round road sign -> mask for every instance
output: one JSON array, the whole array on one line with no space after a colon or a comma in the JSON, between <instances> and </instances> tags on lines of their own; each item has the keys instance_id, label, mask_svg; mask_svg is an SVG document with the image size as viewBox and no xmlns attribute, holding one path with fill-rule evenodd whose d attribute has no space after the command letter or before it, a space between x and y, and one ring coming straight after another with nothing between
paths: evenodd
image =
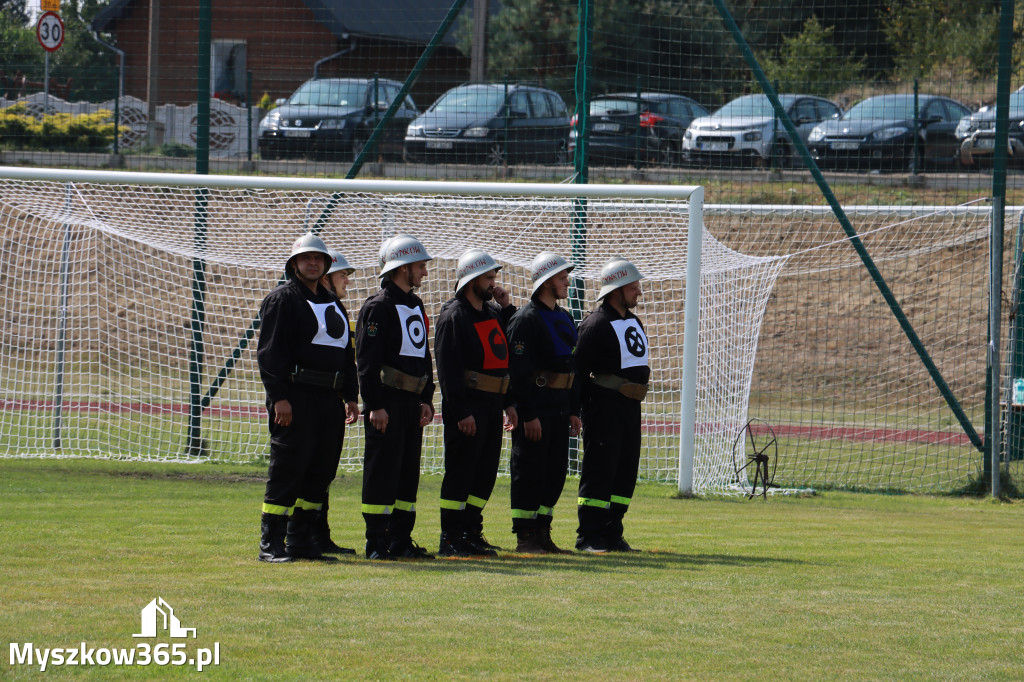
<instances>
[{"instance_id":1,"label":"round road sign","mask_svg":"<svg viewBox=\"0 0 1024 682\"><path fill-rule=\"evenodd\" d=\"M47 51L53 52L60 48L64 40L64 26L58 14L54 12L45 12L40 17L37 23L36 31L39 44Z\"/></svg>"}]
</instances>

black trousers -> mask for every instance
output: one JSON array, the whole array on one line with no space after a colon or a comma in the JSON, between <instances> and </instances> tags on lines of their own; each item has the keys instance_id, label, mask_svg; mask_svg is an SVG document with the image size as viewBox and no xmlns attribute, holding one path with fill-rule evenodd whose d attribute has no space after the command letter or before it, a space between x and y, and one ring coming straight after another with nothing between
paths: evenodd
<instances>
[{"instance_id":1,"label":"black trousers","mask_svg":"<svg viewBox=\"0 0 1024 682\"><path fill-rule=\"evenodd\" d=\"M415 505L419 481L422 437L422 429L419 425L421 406L418 395L396 389L387 388L384 408L388 414L388 425L383 433L371 424L368 410L363 412L365 435L364 463L362 487L362 510L367 530L367 540L377 540L389 535L392 541L409 537L415 524Z\"/></svg>"},{"instance_id":2,"label":"black trousers","mask_svg":"<svg viewBox=\"0 0 1024 682\"><path fill-rule=\"evenodd\" d=\"M623 529L622 522L635 489L641 449L641 402L608 391L588 402L583 411L583 437L584 453L581 471L578 505L579 528L577 533L581 538L594 539L604 538L614 541L622 537Z\"/></svg>"},{"instance_id":3,"label":"black trousers","mask_svg":"<svg viewBox=\"0 0 1024 682\"><path fill-rule=\"evenodd\" d=\"M301 500L318 508L327 498L328 487L336 475L345 428L345 413L343 398L336 391L303 387L294 391L290 401L292 409L292 422L287 427L274 423L274 407L268 403L268 426L271 438L270 458L263 510L269 513L285 515Z\"/></svg>"},{"instance_id":4,"label":"black trousers","mask_svg":"<svg viewBox=\"0 0 1024 682\"><path fill-rule=\"evenodd\" d=\"M482 394L471 410L476 423L476 434L470 438L459 430L457 417L450 415L442 402L442 420L444 428L444 461L445 471L441 486L441 531L448 533L457 533L478 530L478 523L482 528L482 512L493 491L500 461L503 436L503 422L500 396L495 399Z\"/></svg>"},{"instance_id":5,"label":"black trousers","mask_svg":"<svg viewBox=\"0 0 1024 682\"><path fill-rule=\"evenodd\" d=\"M540 416L542 434L540 441L531 441L525 438L523 423L519 424L513 432L510 462L511 484L511 502L514 532L549 526L554 508L563 489L568 469L569 435L569 420L567 415Z\"/></svg>"}]
</instances>

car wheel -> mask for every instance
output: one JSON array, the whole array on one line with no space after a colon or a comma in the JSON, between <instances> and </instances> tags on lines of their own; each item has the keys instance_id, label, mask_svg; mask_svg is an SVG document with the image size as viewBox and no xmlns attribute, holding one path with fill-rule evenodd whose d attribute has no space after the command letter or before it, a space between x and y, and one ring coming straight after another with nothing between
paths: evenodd
<instances>
[{"instance_id":1,"label":"car wheel","mask_svg":"<svg viewBox=\"0 0 1024 682\"><path fill-rule=\"evenodd\" d=\"M564 165L568 163L568 154L567 145L564 141L559 143L551 158L551 163L555 165Z\"/></svg>"},{"instance_id":2,"label":"car wheel","mask_svg":"<svg viewBox=\"0 0 1024 682\"><path fill-rule=\"evenodd\" d=\"M412 153L407 149L403 148L402 156L402 160L406 163L418 163L420 160L416 155Z\"/></svg>"},{"instance_id":3,"label":"car wheel","mask_svg":"<svg viewBox=\"0 0 1024 682\"><path fill-rule=\"evenodd\" d=\"M911 145L906 153L905 166L905 170L909 173L915 173L920 171L922 166L921 161L918 157L913 146ZM923 153L923 150L918 150L922 153Z\"/></svg>"},{"instance_id":4,"label":"car wheel","mask_svg":"<svg viewBox=\"0 0 1024 682\"><path fill-rule=\"evenodd\" d=\"M505 165L507 158L504 142L499 139L490 143L486 150L486 164L492 166L498 166Z\"/></svg>"},{"instance_id":5,"label":"car wheel","mask_svg":"<svg viewBox=\"0 0 1024 682\"><path fill-rule=\"evenodd\" d=\"M363 134L357 133L353 136L351 148L351 161L354 162L362 152L366 145L367 139Z\"/></svg>"},{"instance_id":6,"label":"car wheel","mask_svg":"<svg viewBox=\"0 0 1024 682\"><path fill-rule=\"evenodd\" d=\"M655 162L658 166L667 167L671 167L677 165L677 151L670 141L662 141L659 145Z\"/></svg>"},{"instance_id":7,"label":"car wheel","mask_svg":"<svg viewBox=\"0 0 1024 682\"><path fill-rule=\"evenodd\" d=\"M781 169L793 167L793 151L789 143L784 140L777 140L773 146L772 156L770 162L773 168Z\"/></svg>"}]
</instances>

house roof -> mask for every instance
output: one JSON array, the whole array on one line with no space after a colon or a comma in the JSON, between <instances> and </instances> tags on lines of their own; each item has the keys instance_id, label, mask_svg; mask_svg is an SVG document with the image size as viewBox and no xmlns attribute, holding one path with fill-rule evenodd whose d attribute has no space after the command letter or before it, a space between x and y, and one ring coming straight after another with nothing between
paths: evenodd
<instances>
[{"instance_id":1,"label":"house roof","mask_svg":"<svg viewBox=\"0 0 1024 682\"><path fill-rule=\"evenodd\" d=\"M345 34L383 37L427 44L451 7L453 0L303 0L316 19L338 38L343 38ZM91 23L91 29L98 31L110 31L110 24L123 16L134 0L112 0L109 4L99 12ZM441 42L447 45L455 45L454 32L450 29ZM491 0L490 10L493 15L500 5L496 0ZM464 11L473 4L468 3L463 7Z\"/></svg>"}]
</instances>

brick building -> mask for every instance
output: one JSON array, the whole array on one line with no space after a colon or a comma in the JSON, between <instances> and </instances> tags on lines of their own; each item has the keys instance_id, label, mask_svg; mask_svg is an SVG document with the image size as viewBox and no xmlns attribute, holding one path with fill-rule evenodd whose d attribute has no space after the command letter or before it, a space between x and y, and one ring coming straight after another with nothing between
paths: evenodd
<instances>
[{"instance_id":1,"label":"brick building","mask_svg":"<svg viewBox=\"0 0 1024 682\"><path fill-rule=\"evenodd\" d=\"M297 86L313 76L315 63L337 54L317 68L320 76L372 77L376 73L382 78L405 79L449 9L451 0L217 0L212 7L212 44L211 85L214 96L237 103L245 100L247 70L252 74L252 94L256 101L266 92L274 99L288 96ZM199 0L114 0L92 21L92 29L113 36L117 46L125 52L125 93L146 101L150 90L150 43L154 46L156 67L153 85L156 103L185 105L196 101L198 13ZM452 27L411 93L419 106L423 109L445 90L469 78L469 58L457 49ZM156 30L151 41L150 28L154 1Z\"/></svg>"}]
</instances>

